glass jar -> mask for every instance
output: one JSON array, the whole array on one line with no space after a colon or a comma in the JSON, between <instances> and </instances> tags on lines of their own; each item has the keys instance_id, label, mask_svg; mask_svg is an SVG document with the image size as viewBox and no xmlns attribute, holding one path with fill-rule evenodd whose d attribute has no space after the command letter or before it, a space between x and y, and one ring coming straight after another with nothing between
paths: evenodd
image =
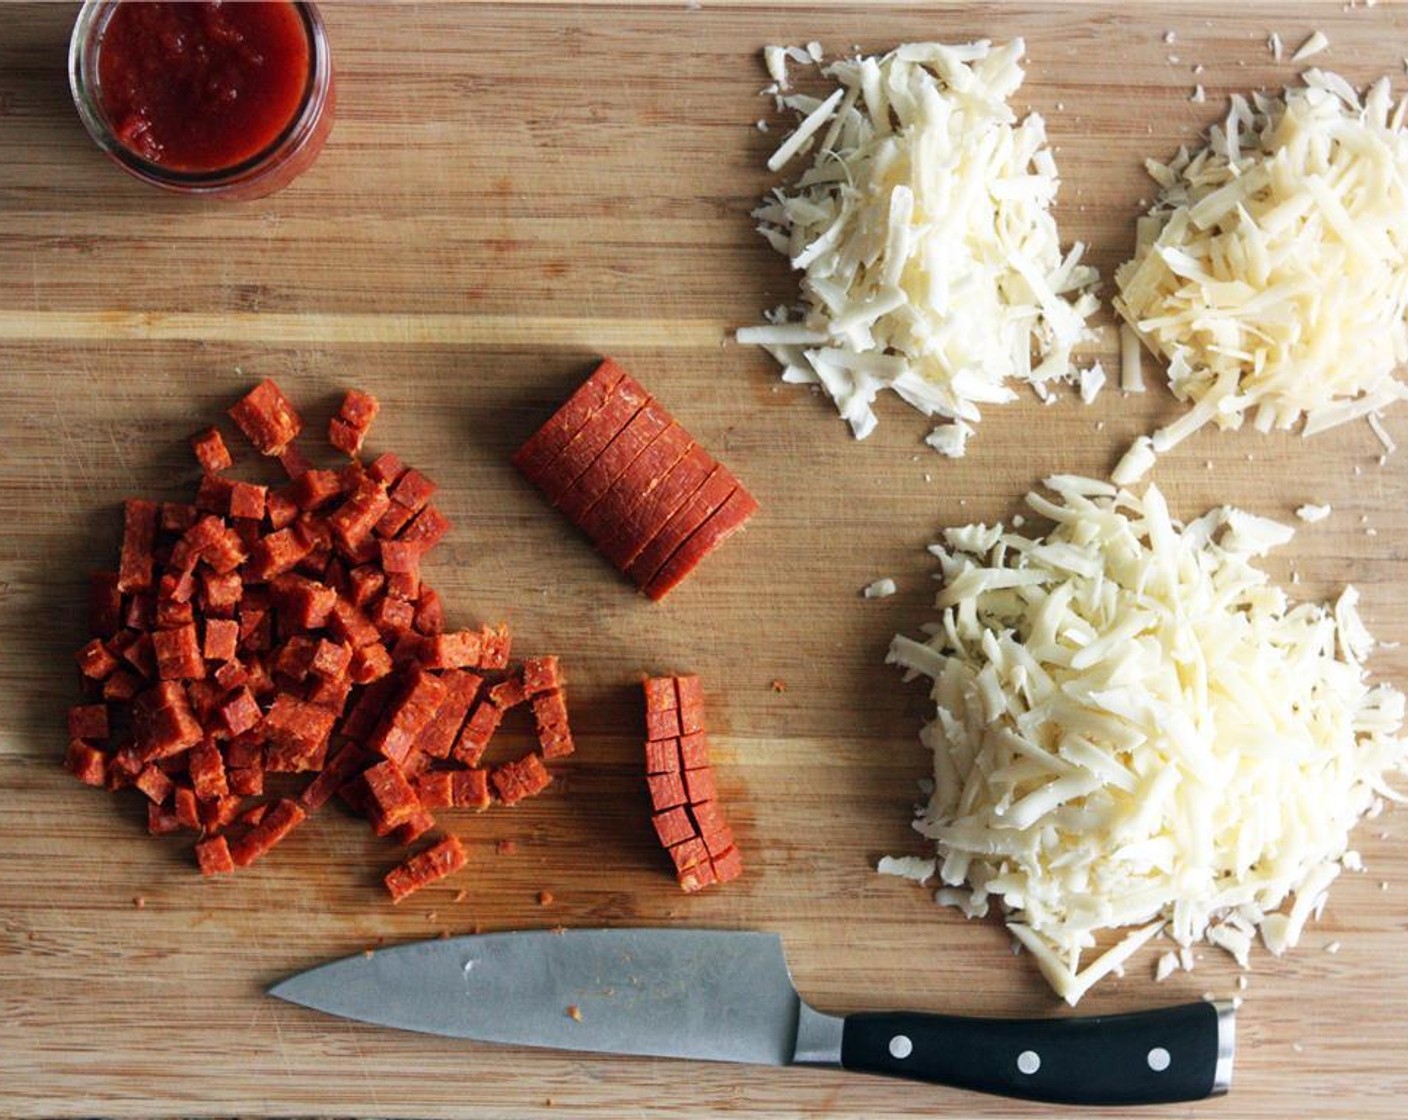
<instances>
[{"instance_id":1,"label":"glass jar","mask_svg":"<svg viewBox=\"0 0 1408 1120\"><path fill-rule=\"evenodd\" d=\"M140 40L139 17L149 17L148 29L165 20L180 24L198 16L196 5L140 3L136 0L85 0L74 26L69 51L70 86L81 121L103 152L129 174L151 185L179 194L242 200L262 198L284 187L314 162L333 124L335 94L331 54L323 21L314 4L296 0L278 0L269 7L286 7L294 14L290 34L300 37L294 45L305 49L298 61L307 73L278 75L285 85L302 77L301 89L290 86L286 115L249 121L251 127L274 131L253 150L242 150L234 117L220 114L239 99L232 85L222 104L215 74L210 79L217 111L205 117L190 110L191 97L172 94L165 110L188 113L186 120L170 122L200 147L198 157L171 156L152 139L161 130L149 120L113 120L117 68L159 91L163 66L170 64L173 84L179 64L182 82L191 80L192 58L206 59L208 51L186 53L189 28L175 27L151 32L150 41ZM246 19L251 13L244 4L205 6L205 16ZM217 119L228 135L201 136L199 130ZM114 15L128 3L148 10L127 11L115 26ZM231 153L228 163L219 159L222 142ZM103 53L110 30L115 31L106 60ZM254 114L256 97L247 99L248 113Z\"/></svg>"}]
</instances>

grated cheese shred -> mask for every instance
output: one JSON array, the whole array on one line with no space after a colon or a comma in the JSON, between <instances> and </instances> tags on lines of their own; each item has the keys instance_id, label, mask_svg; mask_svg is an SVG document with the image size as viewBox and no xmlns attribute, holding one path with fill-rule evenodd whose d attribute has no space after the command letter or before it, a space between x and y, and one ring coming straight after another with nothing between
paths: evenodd
<instances>
[{"instance_id":1,"label":"grated cheese shred","mask_svg":"<svg viewBox=\"0 0 1408 1120\"><path fill-rule=\"evenodd\" d=\"M1009 382L1025 382L1046 400L1051 384L1080 380L1071 360L1073 348L1092 337L1085 322L1096 308L1096 270L1081 264L1083 245L1062 252L1052 210L1059 184L1043 118L1034 112L1019 120L1008 102L1023 82L1021 39L1003 45L908 43L883 56L842 59L821 68L839 86L822 100L796 93L779 99L800 121L767 163L775 172L805 153L811 160L789 185L775 188L754 213L760 234L800 272L800 304L770 311L765 324L737 331L738 342L763 346L780 363L784 382L820 386L859 439L868 436L877 423L872 403L886 389L940 423L926 442L944 455L961 456L984 406L1015 399ZM763 55L780 88L787 49L768 48Z\"/></svg>"},{"instance_id":2,"label":"grated cheese shred","mask_svg":"<svg viewBox=\"0 0 1408 1120\"><path fill-rule=\"evenodd\" d=\"M934 787L914 826L935 844L942 901L974 914L1000 902L1010 930L1060 996L1072 1004L1161 931L1180 947L1176 962L1191 969L1193 944L1207 941L1246 966L1256 936L1276 955L1295 945L1341 868L1363 866L1348 842L1354 824L1399 797L1388 780L1408 768L1408 743L1401 736L1406 698L1389 684L1370 683L1363 663L1375 644L1357 613L1357 593L1348 587L1334 604L1290 603L1254 560L1291 537L1290 527L1231 508L1217 508L1184 525L1171 517L1162 494L1151 484L1140 497L1102 480L1057 475L1027 505L1054 525L1045 537L1029 538L986 524L950 529L932 549L942 565L941 618L922 641L896 635L887 660L931 680L936 716L920 734L933 756ZM1167 976L1175 966L1165 952L1156 971Z\"/></svg>"},{"instance_id":3,"label":"grated cheese shred","mask_svg":"<svg viewBox=\"0 0 1408 1120\"><path fill-rule=\"evenodd\" d=\"M1367 416L1376 424L1381 410L1408 394L1394 371L1408 359L1408 140L1402 126L1408 101L1394 105L1388 79L1377 81L1362 98L1341 76L1311 68L1281 96L1232 96L1226 120L1210 129L1206 146L1193 153L1183 148L1169 164L1146 163L1161 195L1137 227L1135 255L1116 271L1115 307L1124 320L1122 340L1134 334L1166 361L1172 393L1193 408L1154 436L1154 450L1161 455L1207 424L1238 429L1249 416L1258 431L1300 427L1306 436Z\"/></svg>"}]
</instances>

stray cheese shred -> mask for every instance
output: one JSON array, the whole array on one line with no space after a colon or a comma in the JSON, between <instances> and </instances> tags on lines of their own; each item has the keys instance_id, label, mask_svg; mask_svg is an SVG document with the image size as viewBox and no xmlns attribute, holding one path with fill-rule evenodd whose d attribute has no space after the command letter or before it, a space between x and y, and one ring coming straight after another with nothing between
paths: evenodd
<instances>
[{"instance_id":1,"label":"stray cheese shred","mask_svg":"<svg viewBox=\"0 0 1408 1120\"><path fill-rule=\"evenodd\" d=\"M1061 997L1071 1004L1160 933L1186 950L1200 940L1224 949L1245 968L1254 936L1276 955L1293 946L1341 868L1359 864L1348 842L1355 822L1399 797L1388 780L1408 768L1408 742L1401 737L1406 698L1395 687L1369 681L1363 662L1374 645L1348 587L1335 604L1291 603L1253 560L1291 537L1291 528L1224 506L1185 525L1172 519L1160 491L1151 484L1140 497L1100 480L1057 475L1026 503L1055 527L1035 540L984 524L951 529L932 550L942 565L941 616L921 641L896 635L887 660L931 681L937 716L920 734L933 756L934 788L914 827L936 844L940 900L973 915L1000 901L1011 931Z\"/></svg>"},{"instance_id":2,"label":"stray cheese shred","mask_svg":"<svg viewBox=\"0 0 1408 1120\"><path fill-rule=\"evenodd\" d=\"M1194 405L1181 419L1153 435L1153 449L1161 455L1208 423L1238 429L1249 414L1260 432L1301 425L1304 436L1376 413L1408 393L1394 371L1408 359L1408 138L1402 126L1408 103L1394 105L1387 77L1374 84L1363 98L1339 75L1312 69L1281 96L1232 96L1226 120L1210 130L1207 145L1193 154L1183 148L1170 164L1145 163L1161 194L1137 228L1135 257L1117 269L1115 308L1149 348L1166 360L1173 395Z\"/></svg>"},{"instance_id":3,"label":"stray cheese shred","mask_svg":"<svg viewBox=\"0 0 1408 1120\"><path fill-rule=\"evenodd\" d=\"M1095 270L1080 263L1083 245L1062 253L1052 210L1059 183L1043 119L1034 112L1019 120L1007 101L1023 83L1021 39L1002 45L906 44L884 56L837 60L821 70L840 85L823 100L796 94L779 98L801 121L767 163L775 171L805 152L811 160L790 186L774 189L754 215L764 238L800 272L800 305L769 312L767 324L739 330L738 342L763 346L781 364L783 381L820 386L831 398L857 438L866 438L878 423L871 405L886 388L928 416L945 420L926 441L943 455L960 456L983 406L1015 398L1008 381L1025 382L1044 395L1049 384L1080 378L1071 361L1073 348L1091 337L1085 321L1097 307ZM771 48L765 55L772 69L785 54Z\"/></svg>"}]
</instances>

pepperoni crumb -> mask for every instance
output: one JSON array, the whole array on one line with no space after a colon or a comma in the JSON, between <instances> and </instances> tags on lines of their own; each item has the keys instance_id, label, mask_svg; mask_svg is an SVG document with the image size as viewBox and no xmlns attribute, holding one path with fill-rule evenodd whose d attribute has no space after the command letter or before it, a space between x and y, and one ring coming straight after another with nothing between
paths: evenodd
<instances>
[{"instance_id":1,"label":"pepperoni crumb","mask_svg":"<svg viewBox=\"0 0 1408 1120\"><path fill-rule=\"evenodd\" d=\"M517 846L515 841L511 839L504 839L498 841L496 845L496 853L502 856L511 855L517 851Z\"/></svg>"},{"instance_id":2,"label":"pepperoni crumb","mask_svg":"<svg viewBox=\"0 0 1408 1120\"><path fill-rule=\"evenodd\" d=\"M770 687L774 693L785 693L788 689L787 682L779 678L772 681Z\"/></svg>"},{"instance_id":3,"label":"pepperoni crumb","mask_svg":"<svg viewBox=\"0 0 1408 1120\"><path fill-rule=\"evenodd\" d=\"M544 907L552 905L554 901L554 895L549 891L544 890L539 892L538 897L538 901L539 905Z\"/></svg>"},{"instance_id":4,"label":"pepperoni crumb","mask_svg":"<svg viewBox=\"0 0 1408 1120\"><path fill-rule=\"evenodd\" d=\"M583 1015L579 1006L574 1004L567 1007L566 1012L567 1016L577 1022L583 1022Z\"/></svg>"},{"instance_id":5,"label":"pepperoni crumb","mask_svg":"<svg viewBox=\"0 0 1408 1120\"><path fill-rule=\"evenodd\" d=\"M145 909L147 900L146 900L145 896L138 895L133 898L133 904L136 909Z\"/></svg>"}]
</instances>

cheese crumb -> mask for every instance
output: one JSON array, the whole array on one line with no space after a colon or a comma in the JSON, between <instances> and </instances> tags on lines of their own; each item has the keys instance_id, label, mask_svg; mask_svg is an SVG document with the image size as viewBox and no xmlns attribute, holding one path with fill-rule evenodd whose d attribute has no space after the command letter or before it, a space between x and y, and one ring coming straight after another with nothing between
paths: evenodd
<instances>
[{"instance_id":1,"label":"cheese crumb","mask_svg":"<svg viewBox=\"0 0 1408 1120\"><path fill-rule=\"evenodd\" d=\"M1155 451L1163 453L1207 424L1238 429L1248 416L1260 432L1301 426L1305 436L1379 412L1408 393L1394 374L1408 348L1408 259L1393 247L1408 242L1408 208L1393 200L1408 196L1408 134L1400 126L1406 107L1394 107L1387 78L1379 81L1362 97L1340 76L1312 69L1281 97L1235 95L1225 121L1211 128L1206 146L1194 153L1184 149L1168 164L1147 161L1147 171L1160 186L1160 197L1136 228L1136 255L1117 270L1114 306L1130 329L1167 362L1169 383L1176 397L1193 405L1180 419L1155 434Z\"/></svg>"},{"instance_id":2,"label":"cheese crumb","mask_svg":"<svg viewBox=\"0 0 1408 1120\"><path fill-rule=\"evenodd\" d=\"M1256 936L1276 955L1297 944L1306 923L1317 918L1340 871L1360 865L1349 831L1388 796L1391 778L1408 770L1408 741L1401 737L1406 697L1389 683L1370 682L1363 663L1374 646L1348 587L1334 604L1291 603L1254 560L1292 537L1291 527L1235 509L1217 508L1185 524L1173 519L1159 490L1151 485L1139 496L1099 479L1057 475L1026 499L1032 510L1055 526L1044 537L1026 538L996 526L970 525L948 530L932 550L941 564L940 618L921 641L895 636L887 661L930 678L937 715L920 735L934 762L934 791L914 827L935 843L939 880L974 906L1000 901L1010 930L1058 993L1071 1004L1162 930L1179 946L1179 962L1191 969L1194 944L1207 941L1246 965ZM1081 964L1098 944L1106 951Z\"/></svg>"},{"instance_id":3,"label":"cheese crumb","mask_svg":"<svg viewBox=\"0 0 1408 1120\"><path fill-rule=\"evenodd\" d=\"M1330 44L1326 36L1320 30L1315 30L1306 39L1290 58L1293 63L1300 63L1327 49Z\"/></svg>"},{"instance_id":4,"label":"cheese crumb","mask_svg":"<svg viewBox=\"0 0 1408 1120\"><path fill-rule=\"evenodd\" d=\"M1329 505L1320 505L1306 504L1297 508L1295 512L1297 517L1302 521L1308 523L1315 523L1323 520L1330 516L1333 508Z\"/></svg>"},{"instance_id":5,"label":"cheese crumb","mask_svg":"<svg viewBox=\"0 0 1408 1120\"><path fill-rule=\"evenodd\" d=\"M1145 391L1145 385L1143 380L1141 346L1138 334L1127 324L1122 324L1119 329L1121 366L1121 390L1127 393L1132 392L1141 393Z\"/></svg>"},{"instance_id":6,"label":"cheese crumb","mask_svg":"<svg viewBox=\"0 0 1408 1120\"><path fill-rule=\"evenodd\" d=\"M1191 103L1203 103L1207 100L1204 88L1202 84L1196 84L1192 94L1189 99Z\"/></svg>"},{"instance_id":7,"label":"cheese crumb","mask_svg":"<svg viewBox=\"0 0 1408 1120\"><path fill-rule=\"evenodd\" d=\"M1107 382L1107 374L1098 360L1090 366L1079 371L1078 376L1079 395L1083 403L1088 405L1094 401Z\"/></svg>"},{"instance_id":8,"label":"cheese crumb","mask_svg":"<svg viewBox=\"0 0 1408 1120\"><path fill-rule=\"evenodd\" d=\"M1283 60L1284 45L1281 36L1275 32L1271 32L1268 37L1267 44L1272 56L1274 62L1279 63Z\"/></svg>"},{"instance_id":9,"label":"cheese crumb","mask_svg":"<svg viewBox=\"0 0 1408 1120\"><path fill-rule=\"evenodd\" d=\"M785 49L779 46L770 45L764 47L763 54L765 67L769 75L775 81L778 91L787 91L790 87L789 79L787 71L787 58Z\"/></svg>"},{"instance_id":10,"label":"cheese crumb","mask_svg":"<svg viewBox=\"0 0 1408 1120\"><path fill-rule=\"evenodd\" d=\"M862 593L864 598L871 599L884 598L894 595L898 589L894 580L890 578L881 578L871 583L864 588Z\"/></svg>"},{"instance_id":11,"label":"cheese crumb","mask_svg":"<svg viewBox=\"0 0 1408 1120\"><path fill-rule=\"evenodd\" d=\"M740 343L761 345L780 363L783 382L816 386L830 397L856 438L866 438L877 424L872 402L887 389L926 415L946 421L925 442L945 455L959 457L985 406L1014 400L1013 380L1038 389L1075 380L1072 350L1092 337L1086 321L1098 306L1095 269L1081 263L1082 244L1063 251L1052 211L1060 182L1043 119L1036 112L1019 119L1008 102L1024 81L1022 40L1004 44L908 43L883 56L839 59L821 70L839 84L824 100L794 95L782 99L801 121L767 162L774 172L807 150L811 162L791 184L775 188L754 212L760 234L801 273L799 305L735 335ZM763 57L771 72L785 72L786 49L770 47Z\"/></svg>"},{"instance_id":12,"label":"cheese crumb","mask_svg":"<svg viewBox=\"0 0 1408 1120\"><path fill-rule=\"evenodd\" d=\"M1396 451L1397 445L1383 426L1379 412L1370 412L1367 417L1367 422L1371 430L1382 445L1386 455ZM1381 465L1384 458L1381 457Z\"/></svg>"},{"instance_id":13,"label":"cheese crumb","mask_svg":"<svg viewBox=\"0 0 1408 1120\"><path fill-rule=\"evenodd\" d=\"M1134 441L1114 468L1111 478L1117 486L1128 486L1139 480L1156 464L1157 457L1153 449L1152 440L1146 436L1141 436Z\"/></svg>"},{"instance_id":14,"label":"cheese crumb","mask_svg":"<svg viewBox=\"0 0 1408 1120\"><path fill-rule=\"evenodd\" d=\"M879 874L905 878L921 884L932 878L936 872L936 860L910 856L902 857L883 856L878 862L877 870Z\"/></svg>"}]
</instances>

